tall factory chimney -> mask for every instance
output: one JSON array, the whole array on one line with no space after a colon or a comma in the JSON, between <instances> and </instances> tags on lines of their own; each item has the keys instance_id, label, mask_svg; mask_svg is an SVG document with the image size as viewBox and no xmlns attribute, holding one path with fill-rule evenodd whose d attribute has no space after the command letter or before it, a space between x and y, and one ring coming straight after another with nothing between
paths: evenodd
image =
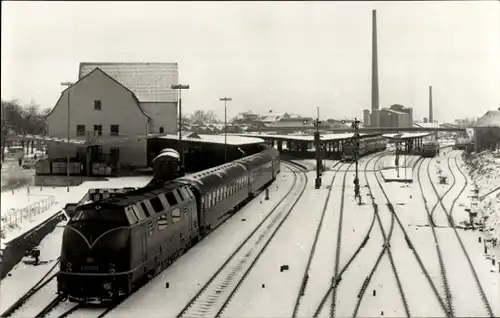
<instances>
[{"instance_id":1,"label":"tall factory chimney","mask_svg":"<svg viewBox=\"0 0 500 318\"><path fill-rule=\"evenodd\" d=\"M432 123L434 122L433 115L433 111L432 94L432 86L429 86L429 122Z\"/></svg>"},{"instance_id":2,"label":"tall factory chimney","mask_svg":"<svg viewBox=\"0 0 500 318\"><path fill-rule=\"evenodd\" d=\"M371 94L372 112L379 109L379 97L378 76L378 65L377 42L377 29L376 14L376 10L373 10L372 13L372 83Z\"/></svg>"}]
</instances>

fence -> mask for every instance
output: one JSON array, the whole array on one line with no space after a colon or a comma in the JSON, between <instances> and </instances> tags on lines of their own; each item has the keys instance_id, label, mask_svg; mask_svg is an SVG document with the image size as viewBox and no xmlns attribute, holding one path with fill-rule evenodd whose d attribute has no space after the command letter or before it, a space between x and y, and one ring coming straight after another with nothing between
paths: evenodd
<instances>
[{"instance_id":1,"label":"fence","mask_svg":"<svg viewBox=\"0 0 500 318\"><path fill-rule=\"evenodd\" d=\"M55 204L55 196L49 196L44 199L34 203L24 208L11 210L6 216L2 216L1 221L1 225L0 234L3 238L3 236L8 227L12 229L18 226L25 220L30 220L35 215L45 212Z\"/></svg>"}]
</instances>

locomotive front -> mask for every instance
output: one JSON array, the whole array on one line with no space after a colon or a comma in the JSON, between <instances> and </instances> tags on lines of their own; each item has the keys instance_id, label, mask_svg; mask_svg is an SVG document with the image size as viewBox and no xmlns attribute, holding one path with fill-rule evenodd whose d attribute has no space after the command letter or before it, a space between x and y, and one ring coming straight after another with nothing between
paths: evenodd
<instances>
[{"instance_id":1,"label":"locomotive front","mask_svg":"<svg viewBox=\"0 0 500 318\"><path fill-rule=\"evenodd\" d=\"M112 301L129 293L130 289L128 275L130 271L130 227L123 208L110 205L102 206L96 203L92 203L78 207L75 214L64 229L60 261L60 271L57 278L59 294L68 297L71 301L86 302L101 302Z\"/></svg>"}]
</instances>

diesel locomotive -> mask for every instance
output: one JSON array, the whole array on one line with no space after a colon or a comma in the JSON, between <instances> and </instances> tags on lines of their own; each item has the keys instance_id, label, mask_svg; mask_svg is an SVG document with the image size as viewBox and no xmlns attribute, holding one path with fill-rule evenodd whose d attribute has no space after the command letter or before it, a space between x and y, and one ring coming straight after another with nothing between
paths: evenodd
<instances>
[{"instance_id":1,"label":"diesel locomotive","mask_svg":"<svg viewBox=\"0 0 500 318\"><path fill-rule=\"evenodd\" d=\"M114 302L124 298L164 269L193 245L232 215L234 211L249 200L264 187L274 180L280 171L280 156L277 150L265 146L264 150L259 153L209 169L161 183L153 183L143 188L77 207L75 214L69 221L64 230L60 260L60 271L57 278L58 294L74 302Z\"/></svg>"}]
</instances>

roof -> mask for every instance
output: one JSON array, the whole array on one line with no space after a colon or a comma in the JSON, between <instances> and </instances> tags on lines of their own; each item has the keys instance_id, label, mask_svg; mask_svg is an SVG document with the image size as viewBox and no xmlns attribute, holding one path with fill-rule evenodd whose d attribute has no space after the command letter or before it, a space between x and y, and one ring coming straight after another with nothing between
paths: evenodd
<instances>
[{"instance_id":1,"label":"roof","mask_svg":"<svg viewBox=\"0 0 500 318\"><path fill-rule=\"evenodd\" d=\"M252 134L249 133L245 134L230 134L236 136L241 136L256 137L264 139L275 140L284 140L307 141L314 141L314 135L284 135L262 134ZM339 133L337 134L324 134L320 135L320 140L324 141L343 140L352 138L354 135L354 133ZM365 134L361 133L360 136L364 136L368 137L373 134Z\"/></svg>"},{"instance_id":2,"label":"roof","mask_svg":"<svg viewBox=\"0 0 500 318\"><path fill-rule=\"evenodd\" d=\"M225 138L224 134L211 135L201 134L195 134L197 135L192 137L188 136L182 136L182 140L195 143L205 143L218 144L225 145ZM227 144L230 145L237 146L253 144L259 144L264 143L264 139L246 136L240 136L232 134L233 135L227 134ZM179 139L178 135L168 134L164 135L150 135L150 139L155 137L161 139L177 140Z\"/></svg>"},{"instance_id":3,"label":"roof","mask_svg":"<svg viewBox=\"0 0 500 318\"><path fill-rule=\"evenodd\" d=\"M416 123L414 121L414 127L421 128L439 128L440 126L440 124L438 123L424 123L420 122Z\"/></svg>"},{"instance_id":4,"label":"roof","mask_svg":"<svg viewBox=\"0 0 500 318\"><path fill-rule=\"evenodd\" d=\"M122 87L130 93L136 103L137 106L140 110L148 119L149 121L150 117L146 112L145 114L144 110L140 107L139 101L134 93L130 89L126 87L108 74L103 71L99 68L95 68L83 76L79 77L78 81L72 85L63 90L58 100L54 106L51 110L47 115L45 115L46 118L52 114L56 107L59 103L64 95L64 93L72 87L76 86L81 81L95 72L98 72L102 74L108 78Z\"/></svg>"},{"instance_id":5,"label":"roof","mask_svg":"<svg viewBox=\"0 0 500 318\"><path fill-rule=\"evenodd\" d=\"M479 127L500 127L500 110L491 110L486 112L486 114L481 117L476 123L474 127L476 128Z\"/></svg>"},{"instance_id":6,"label":"roof","mask_svg":"<svg viewBox=\"0 0 500 318\"><path fill-rule=\"evenodd\" d=\"M140 102L177 102L177 91L171 89L171 84L178 84L178 63L90 63L80 63L79 78L80 79L94 70L98 68L130 90L134 93Z\"/></svg>"},{"instance_id":7,"label":"roof","mask_svg":"<svg viewBox=\"0 0 500 318\"><path fill-rule=\"evenodd\" d=\"M398 134L394 133L388 134L384 134L381 136L391 139L408 139L422 137L428 136L433 134L432 132L426 133L427 132L421 133L407 133ZM396 137L399 135L401 137Z\"/></svg>"}]
</instances>

